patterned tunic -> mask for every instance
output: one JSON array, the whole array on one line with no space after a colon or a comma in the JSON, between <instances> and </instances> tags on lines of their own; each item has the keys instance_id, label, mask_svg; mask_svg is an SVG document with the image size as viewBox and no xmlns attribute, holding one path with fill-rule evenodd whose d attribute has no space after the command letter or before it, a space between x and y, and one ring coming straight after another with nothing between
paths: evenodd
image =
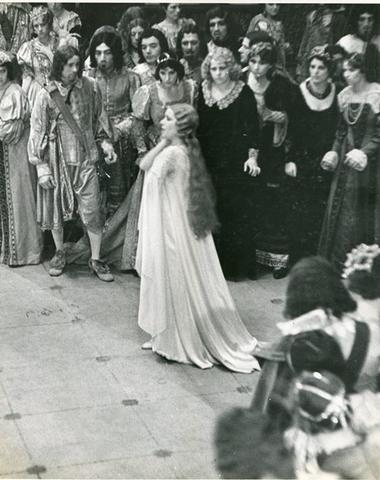
<instances>
[{"instance_id":1,"label":"patterned tunic","mask_svg":"<svg viewBox=\"0 0 380 480\"><path fill-rule=\"evenodd\" d=\"M37 218L43 229L54 229L62 227L63 221L73 219L76 209L75 200L78 201L79 211L83 222L86 227L95 232L101 231L102 221L99 209L99 187L95 165L98 160L98 151L97 142L113 138L111 126L107 115L103 108L100 90L93 79L81 78L69 89L55 81L50 82L47 89L42 89L37 97L35 106L32 113L30 138L28 147L29 151L29 161L37 166L38 176L52 175L57 186L53 189L44 189L40 187L38 193L38 211ZM51 95L56 89L68 104L70 111L82 134L82 143L66 122Z\"/></svg>"},{"instance_id":2,"label":"patterned tunic","mask_svg":"<svg viewBox=\"0 0 380 480\"><path fill-rule=\"evenodd\" d=\"M0 94L0 256L1 262L14 266L40 263L43 243L41 233L36 220L36 189L37 181L35 167L28 163L27 145L29 134L29 121L30 111L26 96L20 86L15 83L10 83Z\"/></svg>"}]
</instances>

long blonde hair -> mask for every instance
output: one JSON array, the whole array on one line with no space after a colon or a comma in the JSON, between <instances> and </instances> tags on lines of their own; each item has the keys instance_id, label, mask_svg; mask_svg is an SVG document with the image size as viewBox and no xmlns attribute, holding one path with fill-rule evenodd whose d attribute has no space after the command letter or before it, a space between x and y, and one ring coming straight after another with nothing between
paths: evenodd
<instances>
[{"instance_id":1,"label":"long blonde hair","mask_svg":"<svg viewBox=\"0 0 380 480\"><path fill-rule=\"evenodd\" d=\"M190 226L197 238L203 238L218 228L219 224L215 210L216 199L214 190L211 179L207 171L204 159L201 150L200 145L195 135L199 120L198 115L194 108L188 104L177 104L169 106L176 118L178 135L183 141L187 148L190 161L190 173L188 189L188 207L187 214Z\"/></svg>"}]
</instances>

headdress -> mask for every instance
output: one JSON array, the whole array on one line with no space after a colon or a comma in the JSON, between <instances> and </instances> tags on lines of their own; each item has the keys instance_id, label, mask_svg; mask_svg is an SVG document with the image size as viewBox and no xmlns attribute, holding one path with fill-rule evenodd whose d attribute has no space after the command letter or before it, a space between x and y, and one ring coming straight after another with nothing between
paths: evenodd
<instances>
[{"instance_id":1,"label":"headdress","mask_svg":"<svg viewBox=\"0 0 380 480\"><path fill-rule=\"evenodd\" d=\"M309 55L309 60L315 57L319 57L323 59L327 62L331 62L331 56L329 52L325 50L328 46L328 44L323 44L325 45L319 45L312 48Z\"/></svg>"},{"instance_id":2,"label":"headdress","mask_svg":"<svg viewBox=\"0 0 380 480\"><path fill-rule=\"evenodd\" d=\"M37 6L39 7L35 7L31 10L30 17L31 22L32 22L42 15L44 15L48 13L48 8L44 6Z\"/></svg>"},{"instance_id":3,"label":"headdress","mask_svg":"<svg viewBox=\"0 0 380 480\"><path fill-rule=\"evenodd\" d=\"M337 427L346 427L351 414L349 403L346 398L346 393L344 384L339 377L327 371L317 372L310 372L304 371L297 379L295 383L295 392L298 414L303 418L315 423L319 423L328 420Z\"/></svg>"},{"instance_id":4,"label":"headdress","mask_svg":"<svg viewBox=\"0 0 380 480\"><path fill-rule=\"evenodd\" d=\"M0 65L4 65L6 63L10 63L12 60L9 54L4 51L0 50Z\"/></svg>"},{"instance_id":5,"label":"headdress","mask_svg":"<svg viewBox=\"0 0 380 480\"><path fill-rule=\"evenodd\" d=\"M167 61L170 60L176 61L175 59L171 57L169 53L165 52L161 54L158 60L157 65L158 66L159 64Z\"/></svg>"},{"instance_id":6,"label":"headdress","mask_svg":"<svg viewBox=\"0 0 380 480\"><path fill-rule=\"evenodd\" d=\"M374 259L380 254L380 248L378 244L370 245L363 244L364 243L353 249L347 256L347 259L344 265L344 270L342 276L344 278L348 278L353 272L358 271L365 271L370 273L371 271Z\"/></svg>"},{"instance_id":7,"label":"headdress","mask_svg":"<svg viewBox=\"0 0 380 480\"><path fill-rule=\"evenodd\" d=\"M268 41L260 41L262 42L254 43L250 48L250 57L258 55L264 51L272 51L275 47L273 43Z\"/></svg>"}]
</instances>

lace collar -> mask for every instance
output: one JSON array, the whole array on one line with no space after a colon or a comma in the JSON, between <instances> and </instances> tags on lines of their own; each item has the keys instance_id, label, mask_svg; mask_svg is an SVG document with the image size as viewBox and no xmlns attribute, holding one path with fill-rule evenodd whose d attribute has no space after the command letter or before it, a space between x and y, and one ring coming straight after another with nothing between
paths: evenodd
<instances>
[{"instance_id":1,"label":"lace collar","mask_svg":"<svg viewBox=\"0 0 380 480\"><path fill-rule=\"evenodd\" d=\"M307 83L309 79L308 79L301 83L300 88L301 92L306 103L309 108L313 111L323 111L329 109L333 103L335 96L336 89L334 84L331 84L331 89L329 93L326 98L320 99L316 97L311 94L307 87Z\"/></svg>"},{"instance_id":2,"label":"lace collar","mask_svg":"<svg viewBox=\"0 0 380 480\"><path fill-rule=\"evenodd\" d=\"M366 93L364 98L363 103L368 103L372 109L375 114L380 113L380 85L376 83L371 83ZM340 111L344 112L350 103L353 93L351 86L348 86L342 90L338 96L338 100Z\"/></svg>"},{"instance_id":3,"label":"lace collar","mask_svg":"<svg viewBox=\"0 0 380 480\"><path fill-rule=\"evenodd\" d=\"M210 81L209 83L206 79L202 84L202 89L206 105L211 108L215 103L220 110L221 110L226 108L234 102L240 94L242 90L245 85L241 80L237 81L233 89L224 97L219 100L216 100L212 97Z\"/></svg>"}]
</instances>

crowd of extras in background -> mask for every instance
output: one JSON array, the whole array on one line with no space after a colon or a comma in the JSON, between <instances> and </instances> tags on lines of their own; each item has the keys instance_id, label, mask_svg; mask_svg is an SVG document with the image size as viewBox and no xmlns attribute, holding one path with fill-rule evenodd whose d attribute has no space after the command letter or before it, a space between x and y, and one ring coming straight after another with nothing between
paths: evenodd
<instances>
[{"instance_id":1,"label":"crowd of extras in background","mask_svg":"<svg viewBox=\"0 0 380 480\"><path fill-rule=\"evenodd\" d=\"M380 416L379 379L380 353L380 55L379 6L374 4L305 6L272 4L254 5L255 15L239 15L239 6L162 4L154 10L150 4L130 6L114 24L101 25L100 8L109 19L108 6L98 5L97 24L91 31L89 4L75 4L76 12L59 3L33 5L11 2L0 7L0 261L12 267L41 263L45 245L56 246L48 268L50 276L60 276L70 263L85 263L101 281L113 281L109 265L120 271L135 272L141 279L138 324L151 337L142 346L170 359L208 369L216 363L243 374L262 369L251 408L230 410L218 420L215 438L218 468L223 478L309 478L310 473L329 478L379 478ZM276 280L289 274L284 322L280 322L281 341L267 344L252 337L238 315L226 281L255 280L268 267Z\"/></svg>"}]
</instances>

